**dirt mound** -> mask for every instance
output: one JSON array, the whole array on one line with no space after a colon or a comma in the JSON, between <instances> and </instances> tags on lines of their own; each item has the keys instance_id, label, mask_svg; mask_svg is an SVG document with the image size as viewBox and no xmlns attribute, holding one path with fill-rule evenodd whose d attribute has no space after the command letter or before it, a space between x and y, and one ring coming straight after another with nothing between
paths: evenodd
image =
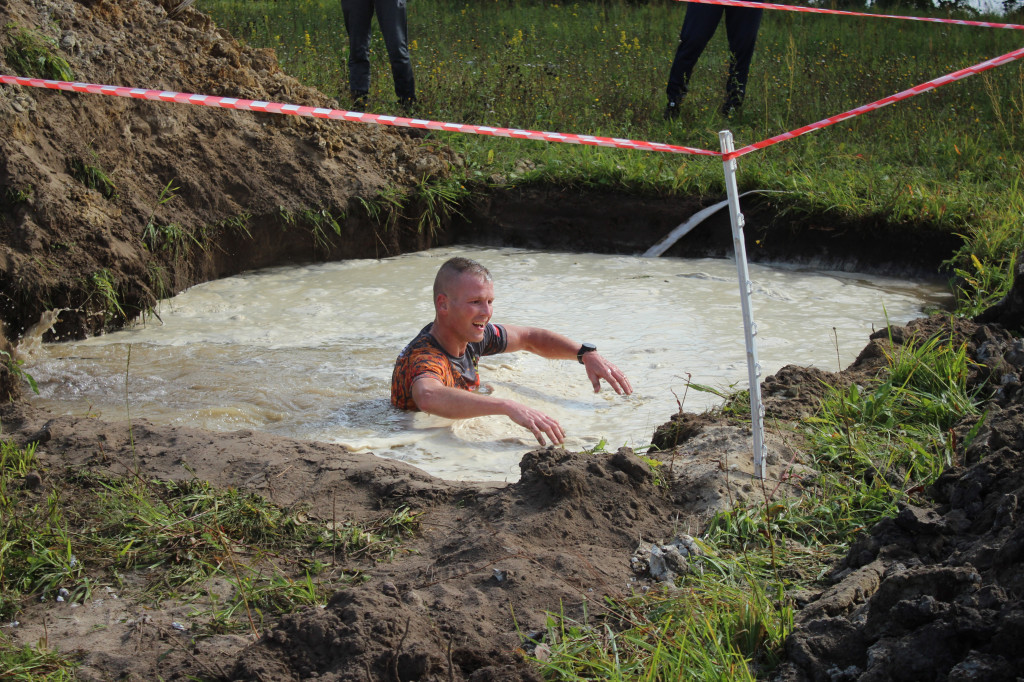
<instances>
[{"instance_id":1,"label":"dirt mound","mask_svg":"<svg viewBox=\"0 0 1024 682\"><path fill-rule=\"evenodd\" d=\"M372 200L381 190L411 189L428 177L443 177L455 158L396 128L60 92L0 85L0 317L15 340L49 308L64 309L51 338L78 338L127 321L162 297L198 282L273 263L354 256L373 257L425 246L428 240L398 216L388 230L371 220L358 199ZM338 105L280 71L273 51L247 48L216 27L207 16L188 7L172 18L157 1L3 0L0 13L0 73L16 73L10 58L28 43L68 62L75 80L320 106Z\"/></svg>"},{"instance_id":2,"label":"dirt mound","mask_svg":"<svg viewBox=\"0 0 1024 682\"><path fill-rule=\"evenodd\" d=\"M478 491L462 500L454 519L451 510L433 509L427 524L438 528L423 539L430 544L416 548L419 556L385 569L382 580L340 593L322 610L313 609L285 618L279 626L240 656L232 677L242 679L307 679L312 673L329 680L398 679L465 679L474 680L539 679L515 652L527 644L526 633L544 630L545 612L557 604L574 614L589 604L597 613L602 596L628 594L632 576L629 559L640 538L662 537L669 517L665 494L656 487L650 465L627 449L590 456L554 448L532 451L523 456L521 481L496 491Z\"/></svg>"},{"instance_id":3,"label":"dirt mound","mask_svg":"<svg viewBox=\"0 0 1024 682\"><path fill-rule=\"evenodd\" d=\"M524 454L520 481L511 485L451 482L435 479L410 466L327 444L302 442L253 432L218 433L153 425L143 421L114 423L69 416L55 418L25 404L8 404L0 412L5 434L20 444L36 443L42 479L36 489L43 498L62 471L86 470L124 475L129 472L145 480L206 481L220 487L259 492L283 507L303 507L310 518L363 520L404 505L418 513L420 533L406 540L394 560L358 567L368 582L341 590L324 608L309 608L284 618L252 645L242 636L189 636L188 632L201 624L193 609L174 603L155 609L123 587L116 602L96 597L73 612L51 602L26 604L12 636L26 644L46 635L50 645L65 651L84 650L80 679L100 679L127 672L143 678L197 675L207 679L309 679L314 672L324 679L390 679L397 669L400 679L531 679L535 675L521 652L544 631L548 613L559 609L572 618L600 617L605 596L623 598L653 583L634 569L630 559L641 542L667 541L680 532L699 530L706 515L729 504L726 495L702 501L700 492L628 450L577 454L553 447ZM701 456L719 461L731 458L749 471L749 445L740 439L740 452L728 452L731 441ZM134 647L130 656L123 655L126 641ZM736 485L744 477L733 471Z\"/></svg>"},{"instance_id":4,"label":"dirt mound","mask_svg":"<svg viewBox=\"0 0 1024 682\"><path fill-rule=\"evenodd\" d=\"M1024 345L1001 326L931 318L875 335L851 371L862 372L897 341L905 343L924 334L943 333L955 343L965 343L976 364L969 386L992 395L981 417L967 417L954 427L959 460L927 491L935 505L928 508L905 506L895 518L883 520L854 545L831 577L835 585L818 595L803 595L804 607L797 615L795 631L786 643L787 658L775 680L1016 680L1024 666L1024 655L1018 643L1024 631L1024 533L1017 503L1024 494ZM1024 291L1024 279L1016 280L1014 297Z\"/></svg>"}]
</instances>

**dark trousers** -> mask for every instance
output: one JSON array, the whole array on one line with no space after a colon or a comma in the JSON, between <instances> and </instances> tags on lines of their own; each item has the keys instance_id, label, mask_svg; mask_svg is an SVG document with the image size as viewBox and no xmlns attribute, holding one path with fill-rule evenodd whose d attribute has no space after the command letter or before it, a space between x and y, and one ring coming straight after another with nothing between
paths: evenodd
<instances>
[{"instance_id":1,"label":"dark trousers","mask_svg":"<svg viewBox=\"0 0 1024 682\"><path fill-rule=\"evenodd\" d=\"M671 69L666 91L669 101L677 102L687 93L689 81L696 63L715 31L724 13L727 36L730 54L729 71L726 87L726 107L737 107L741 105L744 97L750 67L763 10L743 7L730 7L690 3L687 8L680 34L680 40Z\"/></svg>"},{"instance_id":2,"label":"dark trousers","mask_svg":"<svg viewBox=\"0 0 1024 682\"><path fill-rule=\"evenodd\" d=\"M412 101L415 97L414 78L407 43L407 27L406 0L341 0L346 30L348 34L350 51L348 61L350 90L355 95L368 94L370 87L370 67L369 54L371 19L375 13L389 56L396 94L400 101Z\"/></svg>"}]
</instances>

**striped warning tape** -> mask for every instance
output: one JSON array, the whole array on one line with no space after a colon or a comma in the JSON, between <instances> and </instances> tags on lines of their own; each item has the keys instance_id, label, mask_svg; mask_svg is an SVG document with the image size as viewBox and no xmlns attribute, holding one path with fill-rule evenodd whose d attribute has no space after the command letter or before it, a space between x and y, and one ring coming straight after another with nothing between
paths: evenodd
<instances>
[{"instance_id":1,"label":"striped warning tape","mask_svg":"<svg viewBox=\"0 0 1024 682\"><path fill-rule=\"evenodd\" d=\"M1024 48L1019 48L1008 53L915 86L868 104L863 105L805 126L761 141L741 148L724 155L726 161L805 134L863 114L880 108L901 100L906 99L1010 62L1024 58Z\"/></svg>"},{"instance_id":2,"label":"striped warning tape","mask_svg":"<svg viewBox=\"0 0 1024 682\"><path fill-rule=\"evenodd\" d=\"M748 0L676 0L682 2L691 2L699 4L707 4L800 12L864 17L897 19L981 27L1020 30L1024 30L1024 25L952 19L868 13L808 7L762 2L752 2Z\"/></svg>"},{"instance_id":3,"label":"striped warning tape","mask_svg":"<svg viewBox=\"0 0 1024 682\"><path fill-rule=\"evenodd\" d=\"M379 124L392 126L466 133L543 141L670 153L720 156L721 152L662 143L580 134L561 133L445 122L317 107L159 90L0 75L0 82L25 86L157 101L172 102L230 109Z\"/></svg>"},{"instance_id":4,"label":"striped warning tape","mask_svg":"<svg viewBox=\"0 0 1024 682\"><path fill-rule=\"evenodd\" d=\"M22 77L0 74L0 82L15 85L159 101L181 103L223 108L404 127L544 141L680 154L723 156L727 161L863 114L1007 63L1024 58L1024 47L934 79L873 102L740 148L724 155L718 151L654 142L580 134L562 133L445 122L300 105L149 89ZM690 0L711 4L787 8L791 6L749 2L745 0Z\"/></svg>"}]
</instances>

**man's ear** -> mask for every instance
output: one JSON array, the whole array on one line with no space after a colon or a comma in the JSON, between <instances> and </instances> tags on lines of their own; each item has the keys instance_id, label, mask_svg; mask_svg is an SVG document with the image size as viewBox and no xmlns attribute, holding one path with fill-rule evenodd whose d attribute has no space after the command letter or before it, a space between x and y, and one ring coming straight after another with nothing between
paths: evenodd
<instances>
[{"instance_id":1,"label":"man's ear","mask_svg":"<svg viewBox=\"0 0 1024 682\"><path fill-rule=\"evenodd\" d=\"M436 300L436 306L438 310L447 312L448 308L449 300L445 294L442 293L437 295Z\"/></svg>"}]
</instances>

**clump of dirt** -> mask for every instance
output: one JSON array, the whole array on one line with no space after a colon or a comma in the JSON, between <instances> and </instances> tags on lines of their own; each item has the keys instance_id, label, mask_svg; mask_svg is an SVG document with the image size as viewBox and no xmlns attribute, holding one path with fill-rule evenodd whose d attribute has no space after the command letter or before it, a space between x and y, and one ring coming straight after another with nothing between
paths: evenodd
<instances>
[{"instance_id":1,"label":"clump of dirt","mask_svg":"<svg viewBox=\"0 0 1024 682\"><path fill-rule=\"evenodd\" d=\"M431 238L396 213L386 229L370 218L358 199L372 200L382 189L408 191L428 178L443 178L458 159L403 129L0 85L0 319L15 340L49 308L63 311L48 339L80 338L126 322L161 298L199 282L270 264L330 258L383 256L426 246ZM334 107L338 104L280 71L273 50L245 47L190 6L171 17L165 9L188 3L149 1L3 0L0 11L0 73L15 73L6 51L22 35L67 61L79 81Z\"/></svg>"},{"instance_id":2,"label":"clump of dirt","mask_svg":"<svg viewBox=\"0 0 1024 682\"><path fill-rule=\"evenodd\" d=\"M883 520L853 546L829 579L835 584L822 592L798 597L802 604L786 647L787 659L773 679L789 682L812 680L1017 680L1024 663L1024 653L1018 645L1024 622L1024 545L1018 503L1024 492L1024 341L1001 325L980 325L974 322L936 317L877 333L843 381L858 381L894 346L941 332L955 344L965 344L975 364L969 388L991 395L981 417L967 416L954 427L958 459L927 492L933 504L924 508L905 505L895 518ZM1020 300L1024 290L1024 274L1020 270L1008 301ZM1024 318L1001 315L1001 319L1021 330Z\"/></svg>"}]
</instances>

